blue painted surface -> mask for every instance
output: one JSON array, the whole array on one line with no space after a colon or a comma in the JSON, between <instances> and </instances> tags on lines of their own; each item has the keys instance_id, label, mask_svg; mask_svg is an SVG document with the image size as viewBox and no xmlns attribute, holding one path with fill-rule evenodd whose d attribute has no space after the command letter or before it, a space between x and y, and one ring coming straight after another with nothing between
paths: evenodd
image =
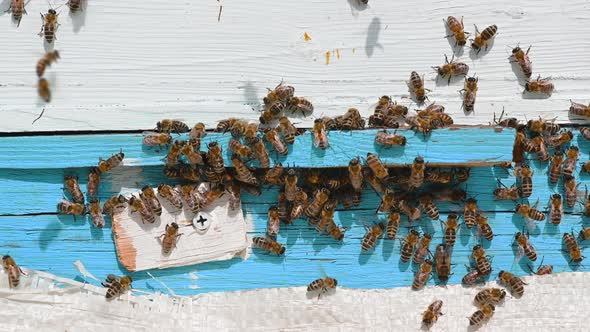
<instances>
[{"instance_id":1,"label":"blue painted surface","mask_svg":"<svg viewBox=\"0 0 590 332\"><path fill-rule=\"evenodd\" d=\"M356 288L386 288L410 285L416 267L399 261L400 241L381 239L374 250L368 253L361 253L360 243L365 231L363 224L386 218L373 212L379 201L375 193L368 189L363 192L363 203L356 209L348 211L338 210L335 217L336 223L349 228L343 242L339 243L324 235L319 235L303 220L298 220L294 225L282 227L278 240L287 246L286 257L282 258L264 254L256 249L246 262L239 259L150 272L179 294L192 294L204 292L273 287L301 286L308 283L320 274L320 269L337 278L342 286ZM48 214L55 212L55 205L60 198L64 173L81 175L83 190L87 168L54 169L36 168L26 170L0 169L0 216L0 244L0 253L9 252L22 266L48 271L64 277L74 278L79 276L72 263L79 258L94 275L102 277L109 273L126 273L117 262L110 229L96 230L84 217L74 221L73 217ZM515 203L510 201L494 201L491 192L496 186L496 178L501 178L506 185L514 184L515 178L499 167L479 167L472 170L472 178L462 186L472 195L477 195L480 207L488 217L496 236L491 243L484 240L484 246L493 258L494 278L500 269L508 270L520 275L528 273L525 257L520 262L515 259L515 250L510 246L515 232L522 230L524 223L521 217L512 213ZM562 224L556 227L543 221L531 233L531 241L547 264L553 264L556 272L577 270L588 271L590 267L567 264L569 259L562 251L561 235L573 227L578 231L586 220L579 215L580 206L571 211L567 209ZM103 178L100 190L102 197L107 197L125 188L158 183L164 179L158 166L144 167L124 167ZM276 201L277 189L266 189L261 197L254 197L244 193L243 207L248 219L252 218L254 231L250 235L264 234L267 208ZM466 270L465 266L472 248L477 242L476 232L462 228L453 252L454 274L448 282L458 284ZM532 205L539 197L541 209L547 205L549 195L555 191L563 193L562 183L552 188L547 181L547 164L531 163L534 170L534 192L529 201ZM420 230L434 233L431 250L441 241L442 232L440 223L426 219L411 224ZM144 290L165 290L144 272L134 273L134 287ZM581 148L580 162L588 160L590 145L585 140L576 138L575 143ZM462 206L448 203L440 205L444 221L448 212L461 212ZM590 176L577 173L581 191L590 181ZM404 237L410 225L405 219L397 237ZM39 216L21 216L28 213L44 213ZM195 272L199 279L192 279L189 272ZM447 158L453 160L455 155L449 152ZM12 213L20 216L5 216Z\"/></svg>"}]
</instances>

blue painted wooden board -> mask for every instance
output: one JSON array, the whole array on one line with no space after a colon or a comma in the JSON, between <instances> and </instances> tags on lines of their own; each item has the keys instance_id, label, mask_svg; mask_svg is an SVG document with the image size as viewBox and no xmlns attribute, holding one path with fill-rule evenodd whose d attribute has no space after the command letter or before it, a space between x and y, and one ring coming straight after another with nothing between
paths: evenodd
<instances>
[{"instance_id":1,"label":"blue painted wooden board","mask_svg":"<svg viewBox=\"0 0 590 332\"><path fill-rule=\"evenodd\" d=\"M498 131L490 127L482 128L466 127L436 130L427 138L412 131L400 130L396 132L407 137L407 144L403 147L382 148L374 143L375 133L379 130L368 130L343 132L337 131L329 132L330 148L323 150L313 147L311 132L297 136L295 144L289 147L289 155L282 156L271 153L272 160L299 167L331 167L348 165L349 160L358 156L366 157L367 152L377 153L386 164L410 164L416 156L421 155L430 163L461 163L474 162L495 163L511 160L511 145L514 135L512 130ZM106 158L122 150L125 154L125 166L145 166L162 165L166 152L165 148L141 146L142 135L137 134L122 134L118 135L93 135L10 137L0 138L0 168L14 169L64 168L96 166L100 157ZM227 144L231 134L209 133L203 142L218 141L222 146L228 158L230 154ZM231 160L225 158L226 166L231 166ZM179 139L186 139L186 135L180 135ZM201 148L206 151L206 143Z\"/></svg>"},{"instance_id":2,"label":"blue painted wooden board","mask_svg":"<svg viewBox=\"0 0 590 332\"><path fill-rule=\"evenodd\" d=\"M320 275L320 266L329 274L335 276L343 287L384 288L410 285L415 267L399 262L400 242L381 239L373 252L361 253L360 242L365 232L363 225L385 217L373 213L380 199L370 189L363 191L363 203L356 209L348 211L338 210L335 217L337 223L350 228L341 244L324 235L319 235L301 219L295 225L282 227L278 240L287 246L287 255L283 258L263 254L256 249L246 262L239 259L150 272L179 294L193 294L202 292L304 285ZM117 262L110 229L95 230L84 218L74 221L72 216L55 216L55 205L60 197L64 173L80 174L84 191L87 168L33 168L29 169L0 169L0 197L4 197L0 204L0 253L10 252L24 267L49 271L65 277L75 278L78 274L71 262L81 259L89 270L99 278L109 273L125 273ZM515 203L510 201L494 201L491 193L498 177L508 186L516 180L501 168L488 166L473 169L471 179L461 186L472 195L476 195L496 235L491 244L484 240L484 246L493 257L494 277L501 268L521 275L526 274L526 258L519 262L515 261L515 250L510 246L514 233L523 229L523 219L513 213ZM531 233L531 241L541 256L545 256L545 263L553 264L556 272L576 270L587 271L588 267L567 264L569 260L562 252L561 235L572 228L580 230L582 220L577 206L574 211L568 210L559 228L543 222ZM103 198L123 190L128 191L146 184L156 184L164 180L160 166L143 167L123 167L104 177L100 190ZM261 197L243 194L245 217L253 222L251 236L263 234L266 226L266 212L270 204L276 203L277 189L266 189ZM463 275L472 248L478 241L474 232L462 228L453 253L454 273L449 282L458 283ZM539 198L543 207L552 191L563 192L562 183L554 187L548 185L546 175L547 165L530 162L535 172L534 179L535 190L529 202L533 203ZM431 250L441 241L442 231L439 223L426 219L412 224L422 231L435 232ZM166 291L144 273L133 273L135 288ZM588 160L589 143L577 137L574 143L580 146L581 154L580 161ZM448 212L460 212L461 206L447 203L440 206L443 220ZM587 174L576 174L582 189L590 180ZM456 160L454 152L448 152L447 159ZM497 145L489 143L490 149L505 149ZM402 227L398 236L404 236L408 228ZM195 272L199 279L191 278L189 272ZM43 215L35 216L21 216L34 213ZM402 226L411 225L405 219Z\"/></svg>"}]
</instances>

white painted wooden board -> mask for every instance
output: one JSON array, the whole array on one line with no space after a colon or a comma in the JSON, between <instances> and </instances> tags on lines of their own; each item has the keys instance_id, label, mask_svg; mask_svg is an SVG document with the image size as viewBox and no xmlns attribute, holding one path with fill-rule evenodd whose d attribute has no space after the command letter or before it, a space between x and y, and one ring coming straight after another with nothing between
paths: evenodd
<instances>
[{"instance_id":1,"label":"white painted wooden board","mask_svg":"<svg viewBox=\"0 0 590 332\"><path fill-rule=\"evenodd\" d=\"M586 104L590 99L590 42L587 23L590 16L590 4L583 0L541 2L530 0L517 2L507 0L476 2L462 0L444 1L370 1L369 8L359 8L355 1L308 0L296 1L251 0L219 2L215 1L91 1L79 16L69 16L66 8L62 6L55 48L62 52L62 59L45 74L53 86L54 99L40 121L30 125L45 105L36 96L35 64L45 51L42 40L36 34L41 27L40 11L46 12L49 6L43 1L31 1L19 27L12 25L10 15L5 13L9 0L0 2L0 41L0 110L2 117L0 131L134 129L154 127L156 121L164 117L179 118L191 123L201 121L210 126L222 117L235 116L254 119L259 115L253 111L269 87L273 87L282 79L296 87L296 94L307 97L315 104L317 116L343 113L349 107L358 107L366 117L379 96L388 94L405 104L410 104L406 82L412 69L426 74L426 86L433 90L429 98L445 105L458 124L488 123L504 106L511 116L534 118L539 115L568 123L569 98ZM441 80L437 86L431 67L443 63L443 54L451 55L452 40L443 38L447 32L442 20L449 15L464 16L466 30L472 32L474 23L482 29L491 24L498 24L499 32L489 53L475 60L467 48L461 57L481 79L475 114L463 114L458 92L463 82L458 81L448 86ZM507 58L509 53L507 46L519 43L523 46L533 45L530 55L535 75L552 76L557 90L549 99L523 99L519 82ZM330 64L326 64L325 52L337 50L340 55L332 54ZM311 119L299 120L299 126L310 126ZM221 21L217 22L220 3L223 7ZM304 31L312 37L310 42L303 41Z\"/></svg>"}]
</instances>

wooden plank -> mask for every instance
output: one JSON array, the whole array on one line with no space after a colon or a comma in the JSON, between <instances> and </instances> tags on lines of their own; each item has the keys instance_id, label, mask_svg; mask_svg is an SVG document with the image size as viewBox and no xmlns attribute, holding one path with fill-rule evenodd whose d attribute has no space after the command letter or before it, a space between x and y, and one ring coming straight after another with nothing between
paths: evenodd
<instances>
[{"instance_id":1,"label":"wooden plank","mask_svg":"<svg viewBox=\"0 0 590 332\"><path fill-rule=\"evenodd\" d=\"M314 147L311 132L296 137L295 143L289 147L289 154L285 157L271 152L271 161L298 167L334 167L347 166L350 160L359 156L364 158L370 152L379 155L383 162L392 165L411 164L416 156L423 156L428 163L460 164L473 163L488 165L511 160L512 143L514 138L514 130L503 130L499 131L494 128L468 128L436 129L428 138L409 130L396 131L407 138L406 146L400 147L383 148L374 142L375 135L378 130L344 131L329 131L330 148L323 150ZM20 169L89 167L97 165L99 157L106 158L120 151L125 153L124 165L129 166L144 166L163 165L167 149L142 146L140 134L118 134L116 135L83 135L38 137L34 136L0 138L0 155L6 156L0 162L0 168ZM205 143L218 141L224 151L225 166L231 166L230 153L228 145L231 134L209 133L205 138ZM202 150L207 150L206 144L202 144ZM258 166L258 162L254 161L251 165ZM493 146L486 143L494 142ZM269 144L268 149L273 150Z\"/></svg>"},{"instance_id":2,"label":"wooden plank","mask_svg":"<svg viewBox=\"0 0 590 332\"><path fill-rule=\"evenodd\" d=\"M212 0L209 4L185 2L163 4L131 0L124 6L114 0L92 3L78 16L61 15L55 48L61 51L62 59L45 73L52 87L53 99L40 121L31 124L45 106L36 96L34 66L49 46L36 36L41 24L38 16L24 16L19 27L10 24L10 15L3 15L0 38L7 46L0 51L3 62L0 66L0 109L3 115L0 131L12 131L151 128L163 116L211 125L221 117L235 116L254 119L259 115L251 109L258 106L268 87L272 88L282 79L296 87L297 94L309 98L314 104L318 115L342 114L348 107L358 107L365 117L380 95L390 95L409 106L407 80L412 69L426 75L426 87L433 90L429 98L444 104L459 124L488 123L504 106L511 116L534 118L539 115L562 122L571 122L566 112L571 98L586 103L590 100L590 70L584 50L590 47L586 26L588 17L585 1L555 1L547 6L538 6L538 1L528 0L517 3L506 0L477 4L464 0L453 1L454 9L432 2L415 3L372 2L367 9L358 9L351 1L318 0L290 3L267 0L248 0L225 5L221 21L217 22L219 3ZM449 85L437 79L431 67L442 64L444 53L451 55L453 40L443 38L447 33L442 19L449 15L464 16L465 29L473 34L475 23L480 29L495 23L500 28L492 48L477 57L466 48L460 58L481 78L475 113L464 114L460 107L460 80ZM550 99L529 99L521 97L522 86L508 60L509 48L520 43L523 48L533 44L530 54L535 75L552 76L557 90ZM26 6L29 13L47 12L48 7L45 2L33 1ZM300 119L302 126L310 126L312 119ZM326 65L326 51L331 53L331 63ZM310 42L303 40L304 31L312 37ZM267 17L289 18L289 25L283 19L271 20ZM5 10L10 1L3 1L1 11ZM153 52L153 45L159 45L157 54Z\"/></svg>"}]
</instances>

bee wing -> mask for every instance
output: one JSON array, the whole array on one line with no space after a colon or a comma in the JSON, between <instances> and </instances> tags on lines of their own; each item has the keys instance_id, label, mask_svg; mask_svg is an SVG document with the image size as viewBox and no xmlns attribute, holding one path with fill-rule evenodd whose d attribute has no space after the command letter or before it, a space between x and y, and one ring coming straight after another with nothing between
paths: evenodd
<instances>
[{"instance_id":1,"label":"bee wing","mask_svg":"<svg viewBox=\"0 0 590 332\"><path fill-rule=\"evenodd\" d=\"M525 223L529 232L534 230L536 228L536 224L535 221L527 217L526 217L522 219L524 219L524 223Z\"/></svg>"},{"instance_id":2,"label":"bee wing","mask_svg":"<svg viewBox=\"0 0 590 332\"><path fill-rule=\"evenodd\" d=\"M146 136L156 134L161 134L155 131L145 131L141 133L143 134L141 135Z\"/></svg>"}]
</instances>

